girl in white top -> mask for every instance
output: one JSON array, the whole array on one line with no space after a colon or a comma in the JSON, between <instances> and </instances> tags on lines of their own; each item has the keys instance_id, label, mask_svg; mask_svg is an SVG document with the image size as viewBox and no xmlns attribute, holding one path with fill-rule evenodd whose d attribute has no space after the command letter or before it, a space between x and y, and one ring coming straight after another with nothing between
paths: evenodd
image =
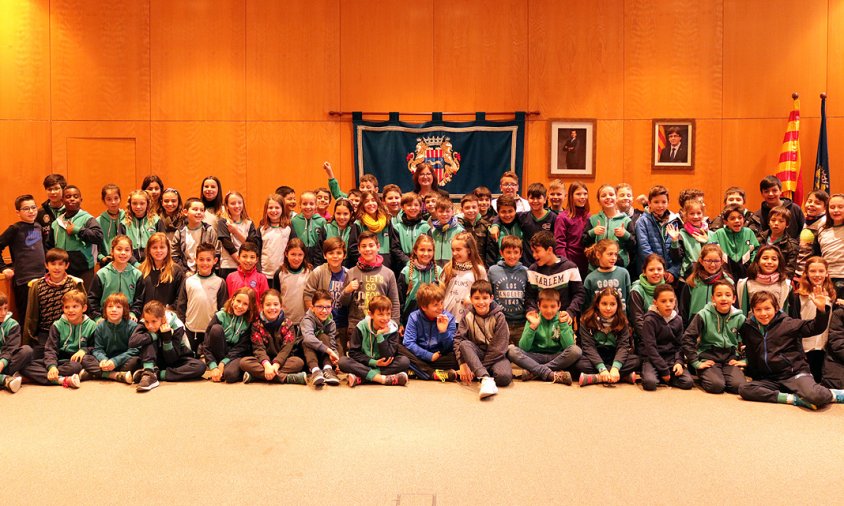
<instances>
[{"instance_id":1,"label":"girl in white top","mask_svg":"<svg viewBox=\"0 0 844 506\"><path fill-rule=\"evenodd\" d=\"M269 279L271 288L280 288L272 283L275 272L281 267L289 239L294 236L290 222L290 217L284 211L284 200L280 195L275 194L268 196L264 204L263 217L260 223L261 247L261 272Z\"/></svg>"},{"instance_id":2,"label":"girl in white top","mask_svg":"<svg viewBox=\"0 0 844 506\"><path fill-rule=\"evenodd\" d=\"M287 317L298 331L298 326L305 314L304 295L304 289L312 267L305 259L305 247L303 241L297 238L293 238L288 241L284 261L281 267L275 275L275 281L279 288L282 300L282 309Z\"/></svg>"},{"instance_id":3,"label":"girl in white top","mask_svg":"<svg viewBox=\"0 0 844 506\"><path fill-rule=\"evenodd\" d=\"M844 298L844 192L831 195L827 207L826 223L819 231L817 239L817 251L828 263L829 275L836 290L838 299Z\"/></svg>"},{"instance_id":4,"label":"girl in white top","mask_svg":"<svg viewBox=\"0 0 844 506\"><path fill-rule=\"evenodd\" d=\"M220 264L221 270L221 275L224 279L238 268L239 264L237 257L237 253L244 242L252 242L260 247L260 238L254 225L248 215L243 197L239 192L228 192L223 199L223 208L220 218L217 222L217 235L222 247Z\"/></svg>"},{"instance_id":5,"label":"girl in white top","mask_svg":"<svg viewBox=\"0 0 844 506\"><path fill-rule=\"evenodd\" d=\"M443 271L440 277L440 285L445 289L444 309L454 315L458 325L466 313L466 308L469 303L470 288L475 281L488 278L475 241L471 233L463 231L457 234L452 240L452 259L443 267Z\"/></svg>"},{"instance_id":6,"label":"girl in white top","mask_svg":"<svg viewBox=\"0 0 844 506\"><path fill-rule=\"evenodd\" d=\"M807 259L805 265L805 272L800 281L799 287L795 290L796 298L796 303L799 303L799 318L803 320L814 320L817 315L817 308L812 300L812 295L817 291L821 291L827 295L834 301L836 296L834 287L829 276L827 262L822 257L814 256ZM804 351L813 376L817 383L821 381L823 376L822 372L825 355L824 351L828 340L829 324L823 333L802 339Z\"/></svg>"}]
</instances>

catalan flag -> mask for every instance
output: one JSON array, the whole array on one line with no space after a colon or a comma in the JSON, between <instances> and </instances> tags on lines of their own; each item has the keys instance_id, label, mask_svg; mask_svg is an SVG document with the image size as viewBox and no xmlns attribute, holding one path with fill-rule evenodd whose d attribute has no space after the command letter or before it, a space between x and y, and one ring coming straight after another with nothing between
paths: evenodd
<instances>
[{"instance_id":1,"label":"catalan flag","mask_svg":"<svg viewBox=\"0 0 844 506\"><path fill-rule=\"evenodd\" d=\"M821 94L821 122L815 166L813 186L813 190L822 190L830 194L830 179L829 154L827 137L826 116L825 108L826 94Z\"/></svg>"},{"instance_id":2,"label":"catalan flag","mask_svg":"<svg viewBox=\"0 0 844 506\"><path fill-rule=\"evenodd\" d=\"M776 177L782 182L784 196L798 203L802 202L802 184L800 176L800 149L799 140L800 106L799 98L795 92L793 96L793 108L790 113L786 131L783 140Z\"/></svg>"},{"instance_id":3,"label":"catalan flag","mask_svg":"<svg viewBox=\"0 0 844 506\"><path fill-rule=\"evenodd\" d=\"M667 146L667 137L665 131L664 125L660 124L658 127L658 149L657 153L662 153L663 149Z\"/></svg>"}]
</instances>

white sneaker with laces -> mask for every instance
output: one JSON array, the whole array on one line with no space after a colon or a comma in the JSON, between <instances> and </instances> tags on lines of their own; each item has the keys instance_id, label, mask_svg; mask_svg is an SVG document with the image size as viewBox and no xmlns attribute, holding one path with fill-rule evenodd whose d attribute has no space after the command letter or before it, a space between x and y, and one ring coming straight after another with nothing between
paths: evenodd
<instances>
[{"instance_id":1,"label":"white sneaker with laces","mask_svg":"<svg viewBox=\"0 0 844 506\"><path fill-rule=\"evenodd\" d=\"M493 377L487 376L483 378L482 377L479 395L480 399L484 399L491 396L498 394L498 389Z\"/></svg>"}]
</instances>

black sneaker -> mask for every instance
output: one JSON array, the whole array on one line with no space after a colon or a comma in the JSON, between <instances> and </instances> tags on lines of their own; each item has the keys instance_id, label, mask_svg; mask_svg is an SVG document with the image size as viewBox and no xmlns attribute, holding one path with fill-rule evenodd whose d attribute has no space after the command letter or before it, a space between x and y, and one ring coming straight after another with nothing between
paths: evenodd
<instances>
[{"instance_id":1,"label":"black sneaker","mask_svg":"<svg viewBox=\"0 0 844 506\"><path fill-rule=\"evenodd\" d=\"M145 370L137 387L136 391L140 392L144 392L149 391L159 386L159 382L157 377L153 371Z\"/></svg>"},{"instance_id":2,"label":"black sneaker","mask_svg":"<svg viewBox=\"0 0 844 506\"><path fill-rule=\"evenodd\" d=\"M321 370L317 370L311 374L312 378L311 379L312 385L315 387L322 387L325 382L325 378Z\"/></svg>"},{"instance_id":3,"label":"black sneaker","mask_svg":"<svg viewBox=\"0 0 844 506\"><path fill-rule=\"evenodd\" d=\"M333 368L324 368L323 372L325 383L332 386L339 386L340 381Z\"/></svg>"},{"instance_id":4,"label":"black sneaker","mask_svg":"<svg viewBox=\"0 0 844 506\"><path fill-rule=\"evenodd\" d=\"M144 370L145 369L138 369L132 374L133 383L138 384L139 384L143 376Z\"/></svg>"}]
</instances>

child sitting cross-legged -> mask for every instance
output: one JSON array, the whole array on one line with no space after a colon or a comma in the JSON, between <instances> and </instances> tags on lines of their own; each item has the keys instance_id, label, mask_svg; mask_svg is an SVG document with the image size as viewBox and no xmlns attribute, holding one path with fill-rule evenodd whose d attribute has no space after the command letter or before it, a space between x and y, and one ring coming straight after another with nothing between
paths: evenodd
<instances>
[{"instance_id":1,"label":"child sitting cross-legged","mask_svg":"<svg viewBox=\"0 0 844 506\"><path fill-rule=\"evenodd\" d=\"M574 333L571 324L560 321L560 295L555 289L544 289L539 292L538 304L540 312L531 311L526 314L529 325L525 327L518 346L509 345L507 356L511 361L526 370L521 377L523 381L538 379L543 381L571 385L572 381L571 373L566 370L576 363L582 355L582 350L575 344Z\"/></svg>"},{"instance_id":2,"label":"child sitting cross-legged","mask_svg":"<svg viewBox=\"0 0 844 506\"><path fill-rule=\"evenodd\" d=\"M289 321L282 310L280 293L274 289L268 289L261 297L261 309L251 328L252 355L243 357L240 362L240 367L244 373L242 382L247 383L260 379L273 383L306 384L306 375L302 370L304 366L303 360L293 354L300 343Z\"/></svg>"},{"instance_id":3,"label":"child sitting cross-legged","mask_svg":"<svg viewBox=\"0 0 844 506\"><path fill-rule=\"evenodd\" d=\"M129 301L123 293L117 292L107 296L103 304L103 315L105 319L99 322L93 334L91 341L93 347L90 354L86 354L82 360L83 369L79 374L82 381L90 379L105 379L132 384L134 371L141 369L141 361L138 349L129 346L130 337L137 325L130 317Z\"/></svg>"},{"instance_id":4,"label":"child sitting cross-legged","mask_svg":"<svg viewBox=\"0 0 844 506\"><path fill-rule=\"evenodd\" d=\"M638 377L636 371L640 362L638 357L633 353L629 323L622 308L621 296L615 288L605 288L596 294L594 301L581 319L579 334L583 355L577 365L581 373L579 381L580 387L597 383L616 383L622 379L634 385Z\"/></svg>"},{"instance_id":5,"label":"child sitting cross-legged","mask_svg":"<svg viewBox=\"0 0 844 506\"><path fill-rule=\"evenodd\" d=\"M312 377L312 384L317 387L327 384L333 386L338 386L340 382L333 368L339 363L339 357L337 345L337 326L332 315L334 306L332 294L328 290L316 289L311 298L312 304L306 313L299 327L303 340L303 349L306 362Z\"/></svg>"},{"instance_id":6,"label":"child sitting cross-legged","mask_svg":"<svg viewBox=\"0 0 844 506\"><path fill-rule=\"evenodd\" d=\"M410 314L403 336L403 344L399 346L399 352L410 360L410 367L421 380L436 379L444 382L456 380L457 361L454 352L454 337L457 327L454 315L444 310L444 290L436 284L422 284L416 293L419 308Z\"/></svg>"},{"instance_id":7,"label":"child sitting cross-legged","mask_svg":"<svg viewBox=\"0 0 844 506\"><path fill-rule=\"evenodd\" d=\"M683 320L676 310L676 296L671 284L660 284L653 289L653 304L644 316L640 336L640 349L643 356L642 371L642 386L647 391L655 390L660 381L666 384L686 390L693 388L693 383L690 373L685 369L682 348Z\"/></svg>"},{"instance_id":8,"label":"child sitting cross-legged","mask_svg":"<svg viewBox=\"0 0 844 506\"><path fill-rule=\"evenodd\" d=\"M375 295L368 301L368 316L361 320L351 330L349 337L349 347L348 356L341 357L339 363L340 370L348 374L348 381L350 388L360 384L364 380L385 385L406 385L408 377L406 371L409 366L409 359L397 353L399 342L398 326L392 318L393 304L389 297L382 295Z\"/></svg>"}]
</instances>

